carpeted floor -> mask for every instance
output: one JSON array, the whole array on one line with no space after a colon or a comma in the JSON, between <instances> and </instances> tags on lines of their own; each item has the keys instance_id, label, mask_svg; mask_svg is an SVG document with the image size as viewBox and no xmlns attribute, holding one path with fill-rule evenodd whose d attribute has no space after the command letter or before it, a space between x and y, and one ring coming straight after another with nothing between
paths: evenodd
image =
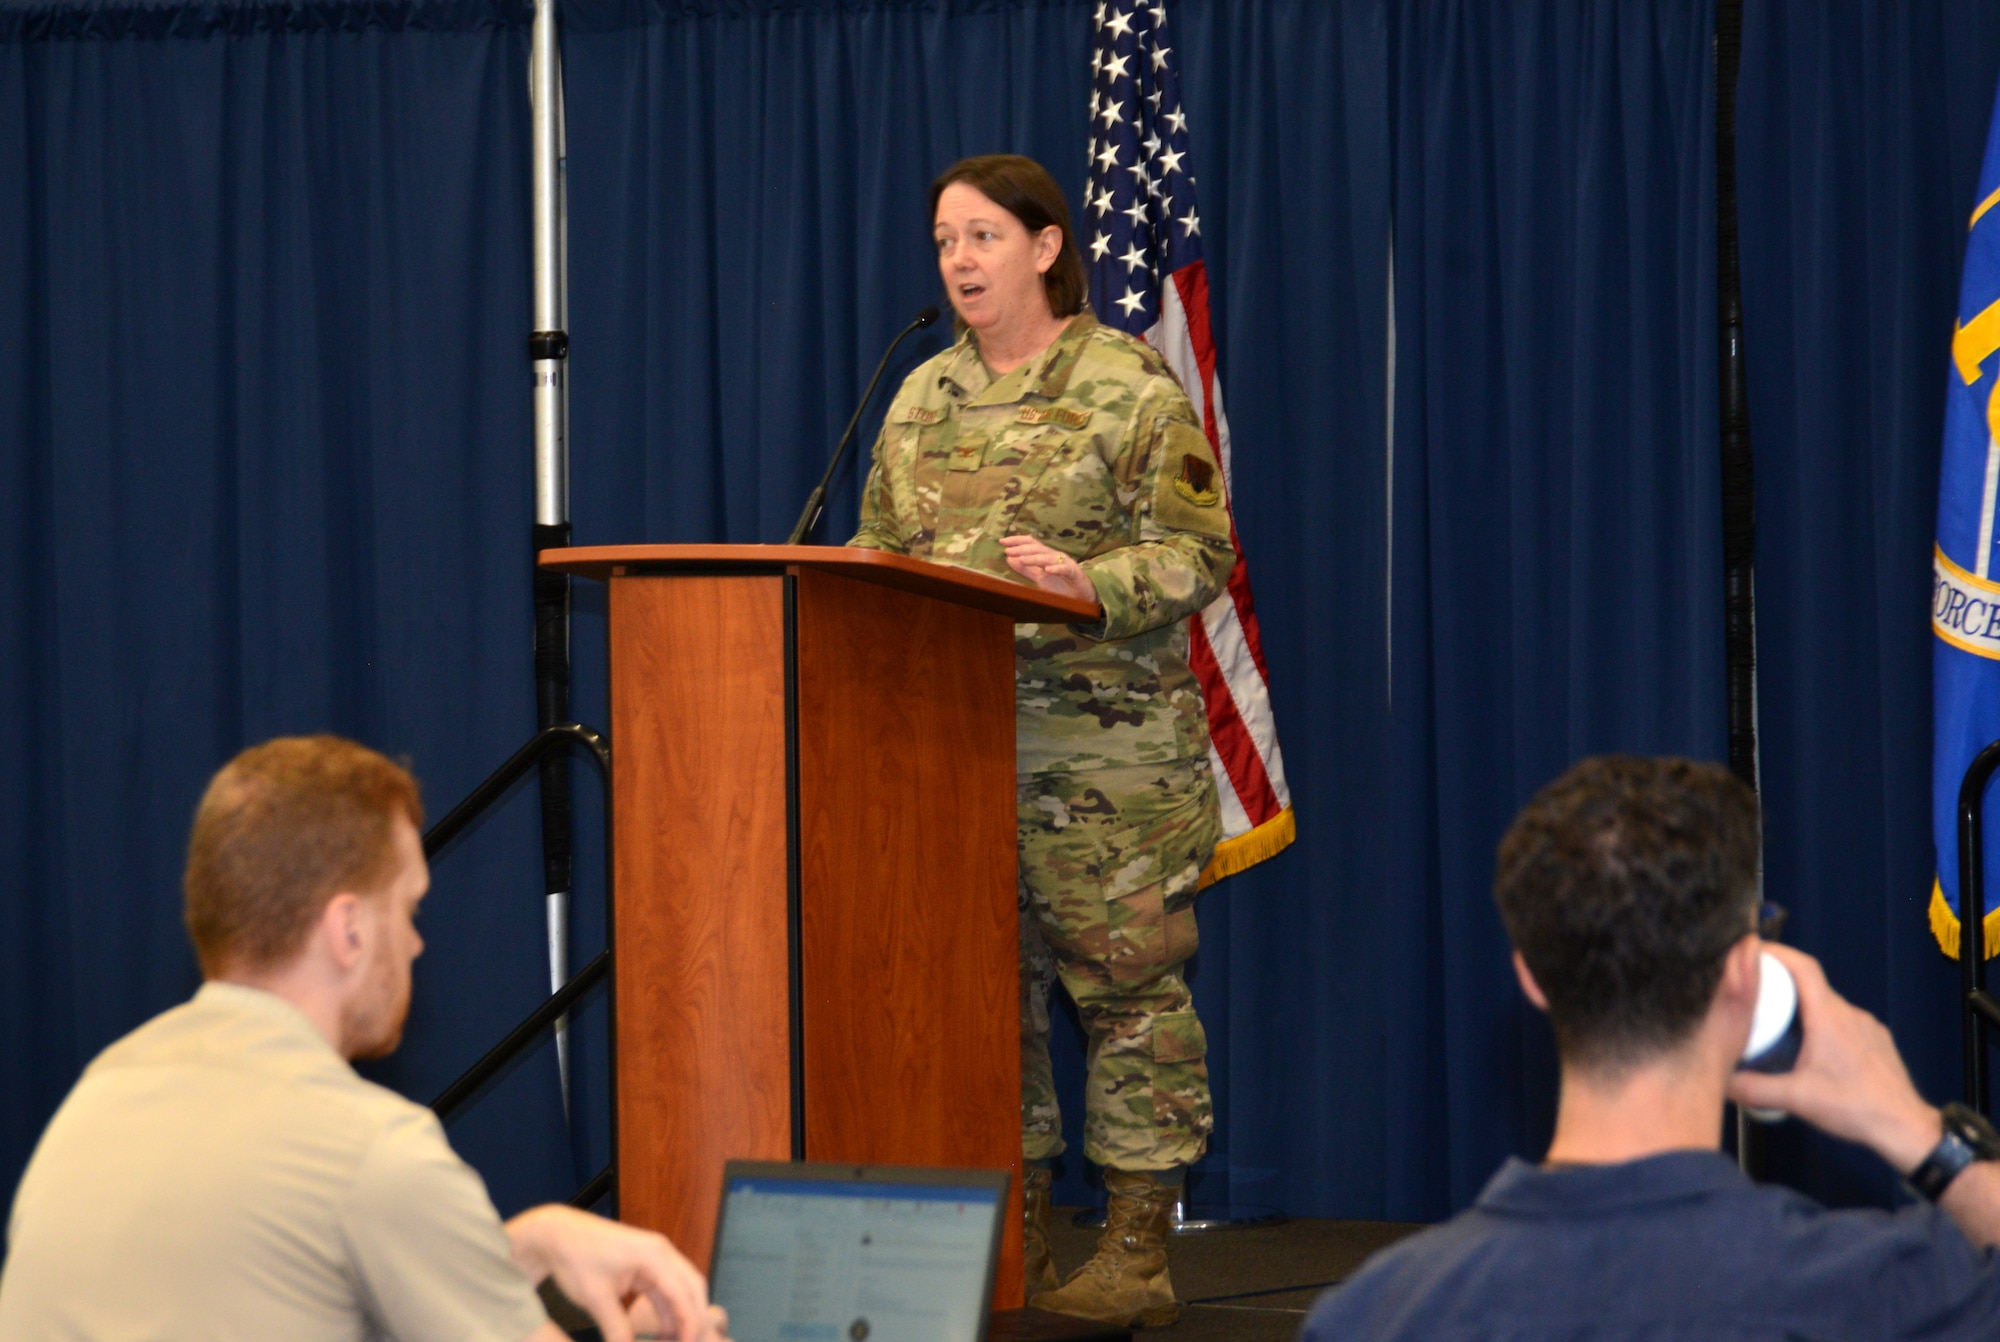
<instances>
[{"instance_id":1,"label":"carpeted floor","mask_svg":"<svg viewBox=\"0 0 2000 1342\"><path fill-rule=\"evenodd\" d=\"M1323 1289L1351 1274L1374 1251L1422 1227L1403 1223L1297 1219L1279 1224L1178 1235L1169 1243L1170 1267L1178 1295L1188 1303L1179 1322L1167 1329L1137 1331L1136 1338L1169 1342L1293 1342L1306 1313ZM1089 1257L1098 1232L1073 1225L1074 1209L1056 1209L1051 1232L1059 1270L1066 1273ZM555 1320L580 1338L597 1339L588 1319L551 1288L543 1290Z\"/></svg>"},{"instance_id":2,"label":"carpeted floor","mask_svg":"<svg viewBox=\"0 0 2000 1342\"><path fill-rule=\"evenodd\" d=\"M1313 1302L1326 1287L1348 1276L1375 1250L1423 1227L1404 1223L1297 1219L1279 1224L1175 1235L1169 1246L1169 1263L1177 1293L1187 1304L1180 1321L1167 1329L1138 1331L1135 1337L1163 1342L1292 1342ZM1097 1232L1072 1225L1073 1209L1057 1209L1051 1232L1059 1270L1065 1273L1089 1257Z\"/></svg>"}]
</instances>

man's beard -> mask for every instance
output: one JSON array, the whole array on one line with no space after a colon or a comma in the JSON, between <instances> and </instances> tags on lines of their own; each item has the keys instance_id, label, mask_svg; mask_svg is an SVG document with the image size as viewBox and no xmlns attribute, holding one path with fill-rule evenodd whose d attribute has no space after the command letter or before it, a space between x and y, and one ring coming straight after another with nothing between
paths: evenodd
<instances>
[{"instance_id":1,"label":"man's beard","mask_svg":"<svg viewBox=\"0 0 2000 1342\"><path fill-rule=\"evenodd\" d=\"M379 1059L393 1053L400 1043L410 1001L410 984L407 972L400 979L386 963L379 963L371 977L369 991L348 1004L343 1014L342 1028L349 1060Z\"/></svg>"}]
</instances>

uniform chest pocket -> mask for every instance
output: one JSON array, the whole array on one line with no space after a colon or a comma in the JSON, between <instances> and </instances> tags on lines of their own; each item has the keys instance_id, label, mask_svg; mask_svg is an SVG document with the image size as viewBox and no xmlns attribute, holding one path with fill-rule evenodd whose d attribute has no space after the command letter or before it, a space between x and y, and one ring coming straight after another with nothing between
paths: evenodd
<instances>
[{"instance_id":1,"label":"uniform chest pocket","mask_svg":"<svg viewBox=\"0 0 2000 1342\"><path fill-rule=\"evenodd\" d=\"M1102 444L1090 433L1065 434L1055 449L1014 473L1022 488L1013 498L1008 523L1013 531L1040 536L1081 560L1129 541L1133 529L1132 498L1121 490L1106 461Z\"/></svg>"},{"instance_id":2,"label":"uniform chest pocket","mask_svg":"<svg viewBox=\"0 0 2000 1342\"><path fill-rule=\"evenodd\" d=\"M1071 430L1053 426L1029 426L1016 423L1007 425L1004 430L994 435L985 445L981 465L985 468L1010 472L1032 472L1037 474L1071 454L1076 436Z\"/></svg>"},{"instance_id":3,"label":"uniform chest pocket","mask_svg":"<svg viewBox=\"0 0 2000 1342\"><path fill-rule=\"evenodd\" d=\"M949 469L970 471L986 469L1013 470L1039 461L1044 464L1062 455L1069 439L1087 427L1095 412L1048 405L1023 405L1006 416L976 412L960 417L960 435Z\"/></svg>"},{"instance_id":4,"label":"uniform chest pocket","mask_svg":"<svg viewBox=\"0 0 2000 1342\"><path fill-rule=\"evenodd\" d=\"M943 505L949 510L973 510L986 516L986 528L1000 535L1027 496L1036 489L1046 473L1074 455L1081 436L1055 426L1008 423L989 435L976 435L972 429L963 430L946 473Z\"/></svg>"}]
</instances>

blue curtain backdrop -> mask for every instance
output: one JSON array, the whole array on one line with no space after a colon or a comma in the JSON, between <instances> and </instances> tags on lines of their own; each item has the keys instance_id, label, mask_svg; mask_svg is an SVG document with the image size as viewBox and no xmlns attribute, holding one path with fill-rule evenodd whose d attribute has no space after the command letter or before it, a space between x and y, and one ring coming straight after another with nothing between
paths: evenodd
<instances>
[{"instance_id":1,"label":"blue curtain backdrop","mask_svg":"<svg viewBox=\"0 0 2000 1342\"><path fill-rule=\"evenodd\" d=\"M1545 1140L1553 1092L1547 1031L1518 1001L1488 894L1492 845L1519 802L1578 754L1605 749L1723 752L1709 5L1687 1L1177 0L1173 7L1239 474L1236 505L1254 573L1302 836L1292 851L1205 896L1195 992L1210 1026L1221 1128L1203 1188L1308 1214L1431 1219L1465 1203L1504 1155ZM525 12L518 0L310 5L0 3L0 698L24 724L0 793L0 1181L9 1188L38 1131L87 1058L195 983L178 920L179 849L202 780L238 747L277 732L337 729L412 758L441 808L530 732ZM1081 191L1091 0L575 1L565 9L572 221L573 493L580 542L781 540L886 339L936 293L922 209L929 178L962 153L1026 151ZM1950 966L1924 947L1926 648L1921 611L1943 353L1969 183L1995 75L1993 25L1960 0L1837 12L1754 4L1744 69L1744 237L1764 542L1760 573L1773 893L1859 1001L1889 1016L1934 1092L1950 1089ZM538 999L544 979L535 811L527 792L438 864L410 1036L381 1078L429 1096ZM568 1191L602 1159L604 1059L586 1015L574 1139L568 1139L545 1049L452 1130L505 1211ZM603 719L602 594L578 590L578 714ZM1804 1148L1796 1175L1841 1193L1851 1171ZM838 485L823 539L852 527L858 463ZM585 872L576 940L586 953L602 932ZM1394 317L1395 432L1385 423Z\"/></svg>"},{"instance_id":2,"label":"blue curtain backdrop","mask_svg":"<svg viewBox=\"0 0 2000 1342\"><path fill-rule=\"evenodd\" d=\"M1407 1046L1428 1045L1433 1127L1451 1206L1464 1205L1508 1152L1539 1153L1553 1124L1554 1066L1551 1035L1516 990L1490 888L1493 850L1507 822L1531 793L1580 755L1613 751L1718 757L1725 751L1713 236L1712 13L1708 4L1447 1L1400 7L1395 66L1395 202L1398 365L1395 710L1408 751L1395 809L1429 820L1392 889L1426 888L1423 904L1404 898L1402 940L1428 944L1428 1030L1407 1032Z\"/></svg>"},{"instance_id":3,"label":"blue curtain backdrop","mask_svg":"<svg viewBox=\"0 0 2000 1342\"><path fill-rule=\"evenodd\" d=\"M179 919L178 877L188 822L206 776L243 745L275 734L337 729L412 758L435 810L465 792L533 729L526 549L532 512L523 349L527 307L525 15L518 5L0 8L0 649L0 699L13 719L9 767L0 771L0 1178L10 1191L34 1138L89 1056L193 989L197 976ZM403 1051L377 1074L426 1099L536 1003L546 979L534 809L523 799L440 865L416 1007ZM575 1189L551 1067L529 1065L456 1132L505 1205Z\"/></svg>"},{"instance_id":4,"label":"blue curtain backdrop","mask_svg":"<svg viewBox=\"0 0 2000 1342\"><path fill-rule=\"evenodd\" d=\"M1758 504L1757 615L1767 894L1792 912L1788 939L1822 957L1835 984L1890 1024L1920 1085L1937 1100L1959 1097L1955 965L1941 956L1925 921L1934 868L1930 834L1931 644L1927 614L1944 396L1960 266L2000 64L2000 9L1972 0L1919 4L1747 4L1738 121L1743 296ZM1893 1197L1895 1182L1877 1161L1788 1124L1772 1150L1776 1173L1841 1201Z\"/></svg>"}]
</instances>

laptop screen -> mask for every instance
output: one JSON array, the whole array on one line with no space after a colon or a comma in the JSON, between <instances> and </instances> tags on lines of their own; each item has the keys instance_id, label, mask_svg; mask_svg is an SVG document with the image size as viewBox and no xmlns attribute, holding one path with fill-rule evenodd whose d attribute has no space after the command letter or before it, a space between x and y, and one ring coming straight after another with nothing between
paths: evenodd
<instances>
[{"instance_id":1,"label":"laptop screen","mask_svg":"<svg viewBox=\"0 0 2000 1342\"><path fill-rule=\"evenodd\" d=\"M711 1275L711 1295L728 1310L733 1342L976 1342L985 1328L1007 1176L997 1173L731 1162L726 1172Z\"/></svg>"}]
</instances>

